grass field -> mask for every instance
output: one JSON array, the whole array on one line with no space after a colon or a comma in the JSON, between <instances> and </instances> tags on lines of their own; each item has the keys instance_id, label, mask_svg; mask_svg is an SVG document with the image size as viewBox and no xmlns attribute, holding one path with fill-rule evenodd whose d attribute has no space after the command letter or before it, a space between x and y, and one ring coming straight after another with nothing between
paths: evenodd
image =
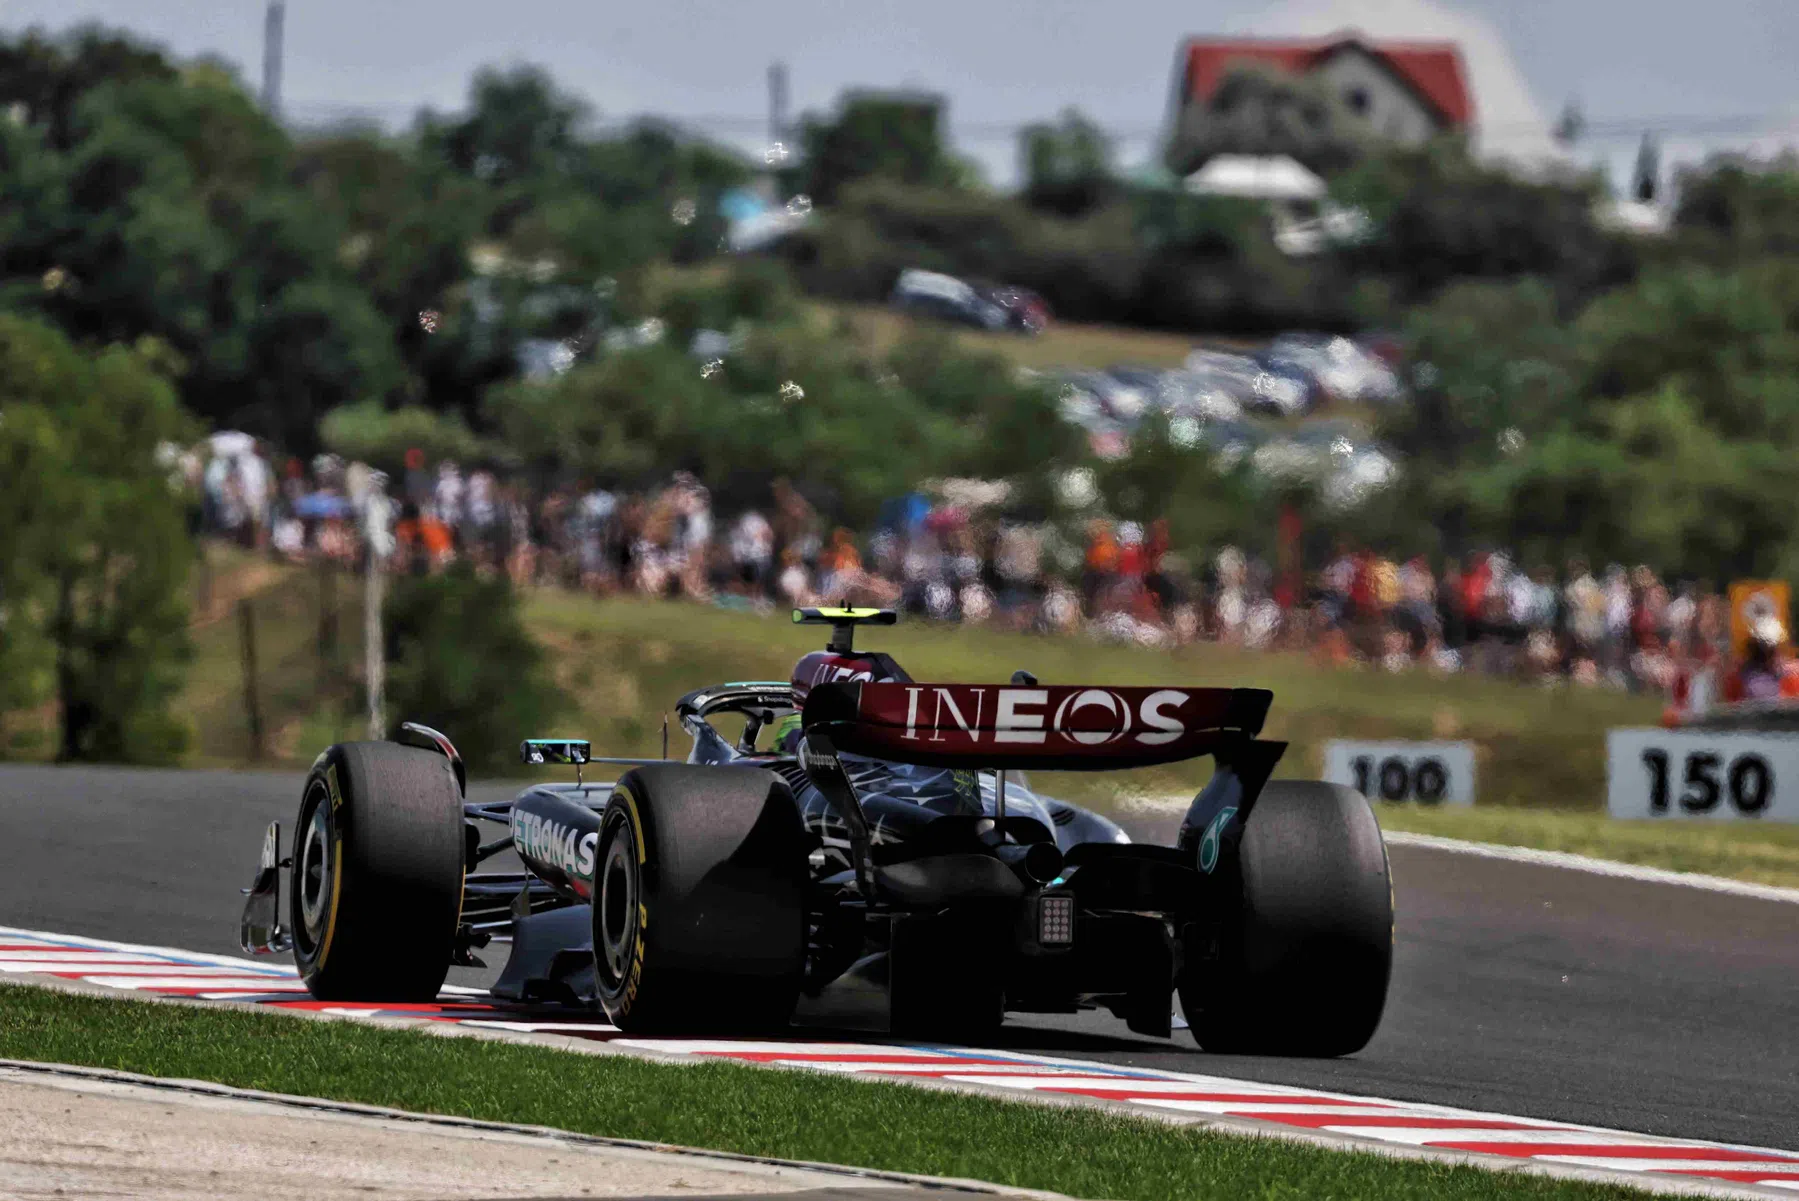
<instances>
[{"instance_id":1,"label":"grass field","mask_svg":"<svg viewBox=\"0 0 1799 1201\"><path fill-rule=\"evenodd\" d=\"M1379 805L1379 820L1384 828L1482 842L1573 853L1670 870L1700 873L1777 886L1799 887L1799 824L1616 822L1597 812L1573 812L1480 805L1470 809L1421 809L1413 805Z\"/></svg>"},{"instance_id":2,"label":"grass field","mask_svg":"<svg viewBox=\"0 0 1799 1201\"><path fill-rule=\"evenodd\" d=\"M956 341L967 349L995 353L1019 365L1032 368L1101 368L1129 365L1164 368L1180 366L1197 342L1219 346L1239 344L1215 338L1198 339L1194 335L1120 327L1056 322L1037 337L1007 332L988 332L949 326L938 327L952 331ZM882 306L812 302L822 322L848 318L868 347L882 352L897 343L909 329L917 328L917 320Z\"/></svg>"},{"instance_id":3,"label":"grass field","mask_svg":"<svg viewBox=\"0 0 1799 1201\"><path fill-rule=\"evenodd\" d=\"M1605 730L1656 721L1657 702L1613 693L1540 688L1474 677L1443 678L1323 667L1304 655L1260 653L1202 644L1173 652L915 623L864 636L901 660L916 677L1001 682L1022 666L1047 681L1258 685L1276 692L1268 734L1293 743L1279 774L1316 776L1328 738L1469 738L1477 747L1481 804L1473 809L1421 810L1383 805L1380 818L1388 828L1576 853L1799 887L1799 827L1686 823L1618 823L1603 817ZM693 604L593 598L545 588L526 594L526 618L576 705L550 732L591 738L605 753L659 754L661 718L681 693L726 679L785 678L797 656L820 645L821 631L781 619ZM336 580L336 657L320 655L321 576L217 551L214 604L192 628L195 654L179 709L194 727L193 766L236 766L247 761L250 742L235 599L253 594L267 765L300 767L330 741L362 735L363 719L344 708L361 642L360 584L347 576ZM1207 761L1106 775L1034 773L1033 783L1057 795L1108 809L1139 799L1192 795L1210 774ZM684 754L686 738L673 730L671 752Z\"/></svg>"},{"instance_id":4,"label":"grass field","mask_svg":"<svg viewBox=\"0 0 1799 1201\"><path fill-rule=\"evenodd\" d=\"M547 1049L219 1009L87 997L23 986L0 987L0 1057L116 1069L157 1076L209 1080L240 1087L744 1153L976 1179L1085 1197L1152 1200L1193 1198L1563 1199L1640 1198L1636 1190L1533 1178L1469 1167L1403 1161L1202 1131L1088 1110L1062 1109L912 1087L726 1064L664 1065L618 1056L588 1056Z\"/></svg>"}]
</instances>

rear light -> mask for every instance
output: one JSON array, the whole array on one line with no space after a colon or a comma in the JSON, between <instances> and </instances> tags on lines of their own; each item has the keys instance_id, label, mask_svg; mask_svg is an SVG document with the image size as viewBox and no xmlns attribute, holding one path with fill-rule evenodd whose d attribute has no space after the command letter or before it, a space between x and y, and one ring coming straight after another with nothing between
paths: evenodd
<instances>
[{"instance_id":1,"label":"rear light","mask_svg":"<svg viewBox=\"0 0 1799 1201\"><path fill-rule=\"evenodd\" d=\"M1071 945L1074 939L1075 901L1074 896L1065 893L1039 896L1038 905L1038 941L1044 945Z\"/></svg>"}]
</instances>

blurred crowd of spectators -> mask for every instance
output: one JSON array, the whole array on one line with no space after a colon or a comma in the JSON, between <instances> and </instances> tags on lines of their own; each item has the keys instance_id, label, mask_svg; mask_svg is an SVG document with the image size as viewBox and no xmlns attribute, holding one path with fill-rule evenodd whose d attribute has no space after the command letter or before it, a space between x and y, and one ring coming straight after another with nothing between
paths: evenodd
<instances>
[{"instance_id":1,"label":"blurred crowd of spectators","mask_svg":"<svg viewBox=\"0 0 1799 1201\"><path fill-rule=\"evenodd\" d=\"M644 493L572 486L539 493L483 468L465 472L449 461L430 466L414 451L399 480L331 456L274 465L261 447L218 434L211 446L182 458L199 532L234 539L292 560L333 559L353 567L362 556L372 497L390 513L392 571L433 572L461 559L522 584L676 597L754 609L844 601L893 607L924 617L1165 647L1204 640L1256 649L1304 650L1332 663L1363 663L1387 670L1465 671L1665 693L1687 672L1717 663L1727 638L1728 608L1722 596L1691 583L1668 584L1647 566L1523 565L1497 550L1436 564L1346 546L1310 569L1285 569L1229 545L1196 562L1171 552L1167 525L1091 520L1079 531L1006 520L974 497L962 502L915 494L893 501L866 537L829 525L796 488L778 479L764 505L720 518L705 485L685 472Z\"/></svg>"}]
</instances>

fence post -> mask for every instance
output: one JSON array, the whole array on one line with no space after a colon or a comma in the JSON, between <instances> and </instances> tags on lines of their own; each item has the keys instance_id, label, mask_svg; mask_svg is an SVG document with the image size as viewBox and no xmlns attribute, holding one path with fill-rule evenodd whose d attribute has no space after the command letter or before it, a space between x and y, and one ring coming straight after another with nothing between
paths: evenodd
<instances>
[{"instance_id":1,"label":"fence post","mask_svg":"<svg viewBox=\"0 0 1799 1201\"><path fill-rule=\"evenodd\" d=\"M380 741L385 736L384 703L385 664L382 637L383 574L380 556L371 545L367 555L364 634L368 707L367 738Z\"/></svg>"},{"instance_id":2,"label":"fence post","mask_svg":"<svg viewBox=\"0 0 1799 1201\"><path fill-rule=\"evenodd\" d=\"M250 757L253 761L263 760L265 752L263 719L259 699L257 653L255 620L252 600L247 597L239 600L237 607L239 620L245 708L249 727Z\"/></svg>"},{"instance_id":3,"label":"fence post","mask_svg":"<svg viewBox=\"0 0 1799 1201\"><path fill-rule=\"evenodd\" d=\"M203 536L198 539L199 552L197 567L197 585L196 608L201 621L211 620L214 600L214 575L210 552L210 540Z\"/></svg>"},{"instance_id":4,"label":"fence post","mask_svg":"<svg viewBox=\"0 0 1799 1201\"><path fill-rule=\"evenodd\" d=\"M366 561L366 586L364 630L368 705L368 739L381 741L386 735L384 708L385 664L382 622L384 560L394 550L389 503L383 489L383 479L379 478L371 486L364 517L364 538Z\"/></svg>"},{"instance_id":5,"label":"fence post","mask_svg":"<svg viewBox=\"0 0 1799 1201\"><path fill-rule=\"evenodd\" d=\"M336 592L336 568L327 556L319 558L317 647L318 653L318 669L317 692L321 698L329 694L334 684L337 650L339 613Z\"/></svg>"}]
</instances>

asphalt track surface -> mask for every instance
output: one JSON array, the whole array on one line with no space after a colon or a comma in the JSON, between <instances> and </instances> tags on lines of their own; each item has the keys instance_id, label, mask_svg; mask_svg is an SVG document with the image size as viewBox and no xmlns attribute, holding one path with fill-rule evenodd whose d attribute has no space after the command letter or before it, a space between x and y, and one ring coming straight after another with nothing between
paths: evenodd
<instances>
[{"instance_id":1,"label":"asphalt track surface","mask_svg":"<svg viewBox=\"0 0 1799 1201\"><path fill-rule=\"evenodd\" d=\"M1670 1136L1799 1148L1799 905L1412 847L1391 850L1398 914L1396 971L1381 1032L1363 1053L1337 1061L1204 1056L1182 1031L1170 1042L1134 1036L1108 1014L1012 1019L998 1045L1013 1049L1482 1109ZM0 766L0 924L216 953L236 954L237 888L247 881L268 820L292 823L300 777L282 773L157 771ZM506 796L510 785L476 785L474 797ZM1169 834L1148 821L1132 831L1141 838Z\"/></svg>"}]
</instances>

